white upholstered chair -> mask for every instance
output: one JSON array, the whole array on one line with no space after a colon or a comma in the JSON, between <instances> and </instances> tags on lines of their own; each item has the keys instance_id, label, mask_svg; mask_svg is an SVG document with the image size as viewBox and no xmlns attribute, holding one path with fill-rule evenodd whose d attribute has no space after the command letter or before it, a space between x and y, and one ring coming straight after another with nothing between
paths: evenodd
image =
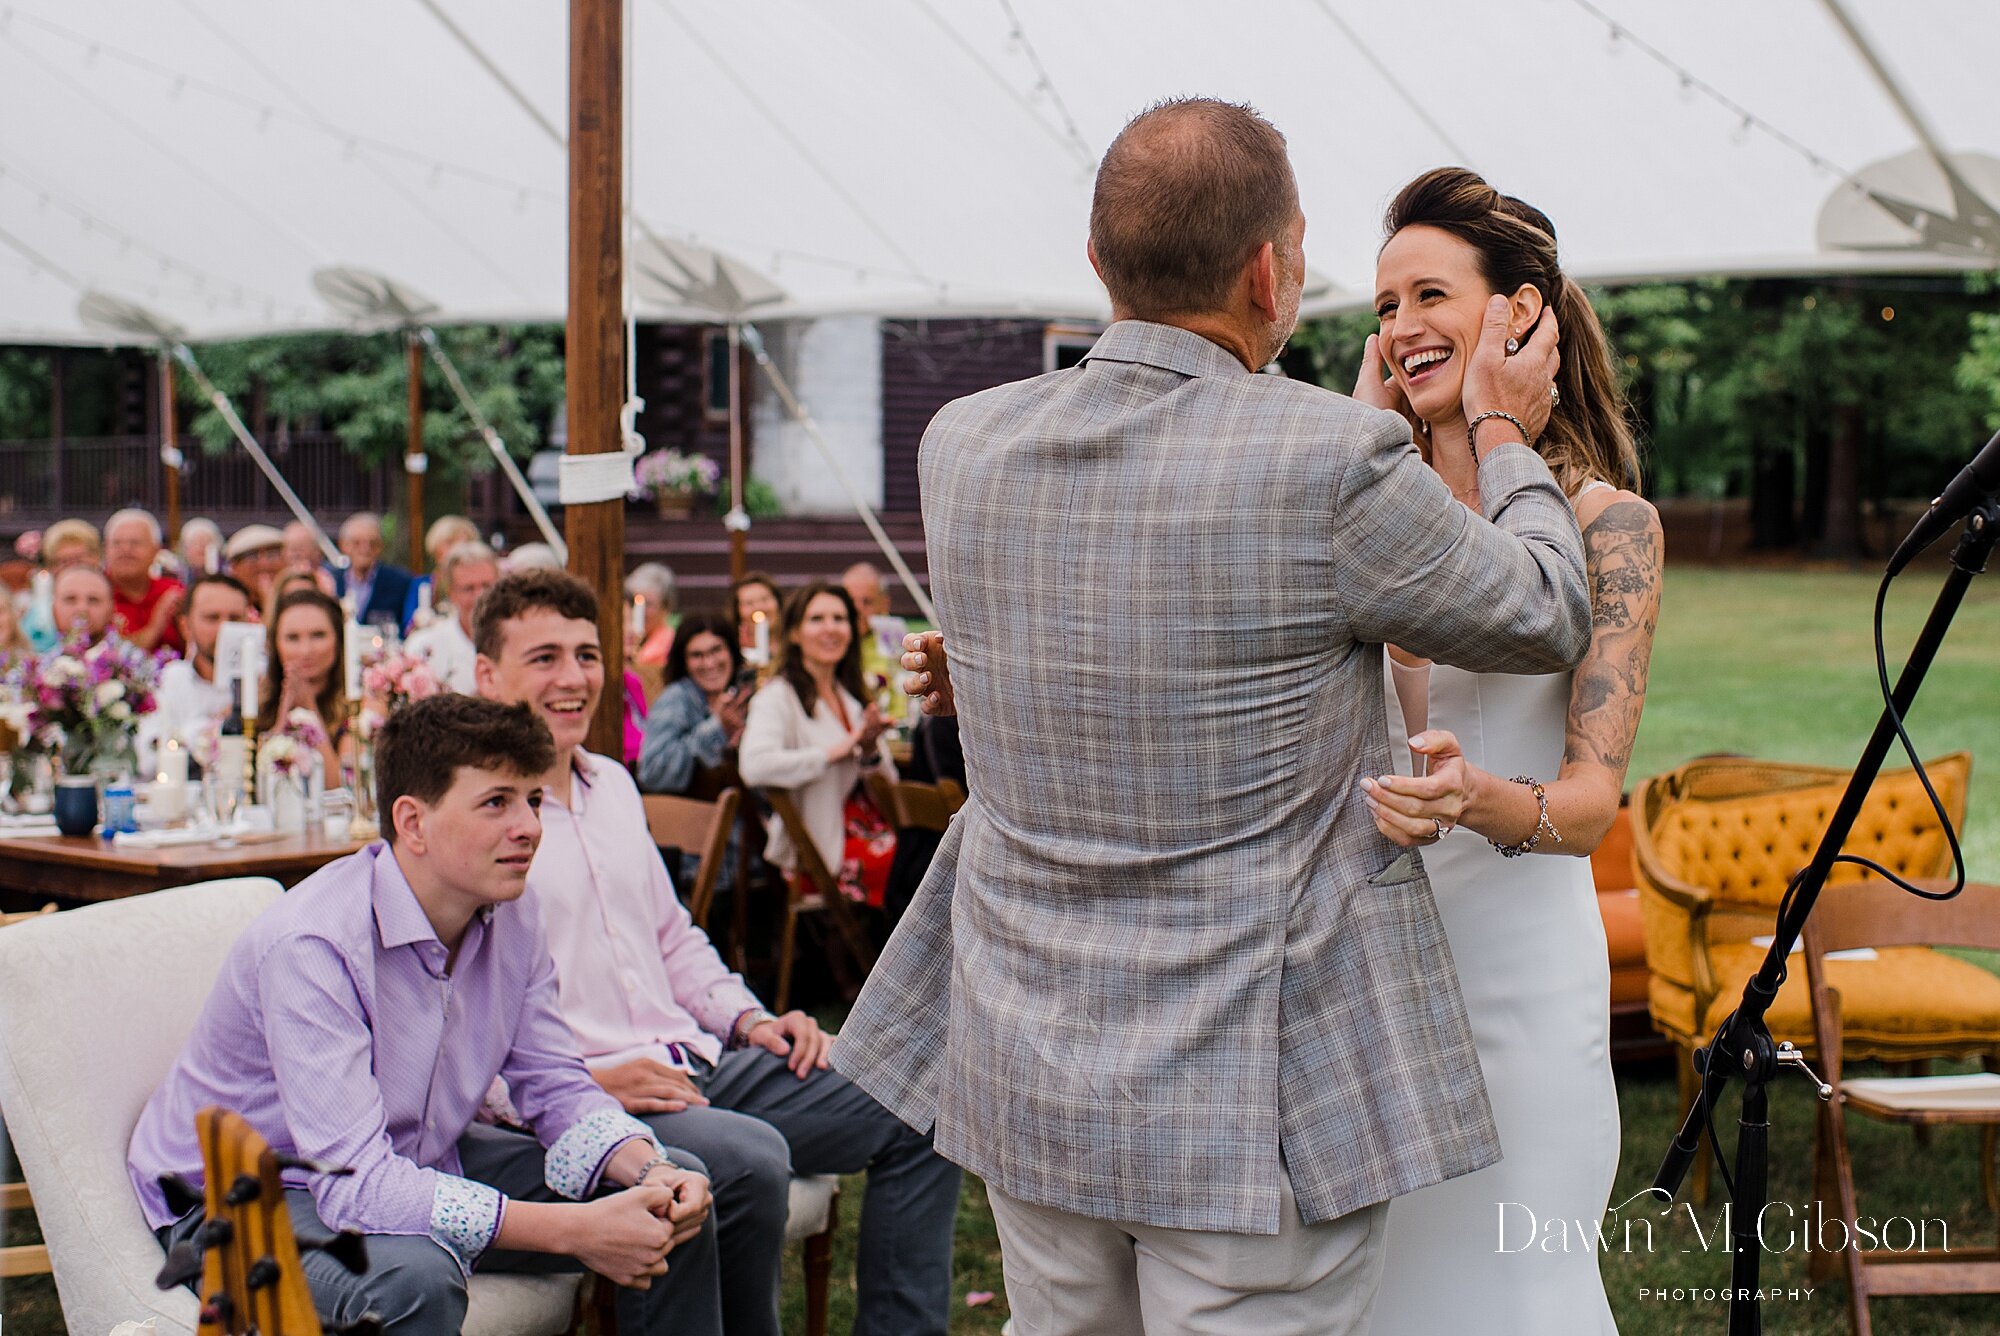
<instances>
[{"instance_id":1,"label":"white upholstered chair","mask_svg":"<svg viewBox=\"0 0 2000 1336\"><path fill-rule=\"evenodd\" d=\"M246 878L198 884L64 912L0 932L0 1104L47 1246L68 1329L102 1333L121 1321L157 1318L159 1336L192 1336L198 1304L185 1288L162 1293L152 1282L165 1259L137 1204L126 1171L126 1148L142 1108L184 1045L228 947L249 921L283 894L276 881ZM553 1336L569 1327L580 1277L475 1276L465 1331L470 1336ZM800 1240L826 1229L838 1180L795 1179L787 1237Z\"/></svg>"}]
</instances>

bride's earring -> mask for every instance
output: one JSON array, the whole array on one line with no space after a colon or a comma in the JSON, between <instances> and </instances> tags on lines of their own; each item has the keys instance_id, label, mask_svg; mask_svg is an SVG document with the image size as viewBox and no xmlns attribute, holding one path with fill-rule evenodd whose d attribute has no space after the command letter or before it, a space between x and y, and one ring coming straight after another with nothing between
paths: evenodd
<instances>
[{"instance_id":1,"label":"bride's earring","mask_svg":"<svg viewBox=\"0 0 2000 1336\"><path fill-rule=\"evenodd\" d=\"M1514 337L1509 337L1505 345L1505 352L1510 356L1518 353L1520 345L1518 339Z\"/></svg>"}]
</instances>

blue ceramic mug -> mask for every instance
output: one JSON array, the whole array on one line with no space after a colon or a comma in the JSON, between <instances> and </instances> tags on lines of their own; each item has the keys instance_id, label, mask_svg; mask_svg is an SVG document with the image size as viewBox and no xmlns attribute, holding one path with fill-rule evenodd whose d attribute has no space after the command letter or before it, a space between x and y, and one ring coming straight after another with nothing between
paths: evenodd
<instances>
[{"instance_id":1,"label":"blue ceramic mug","mask_svg":"<svg viewBox=\"0 0 2000 1336\"><path fill-rule=\"evenodd\" d=\"M98 818L98 792L95 778L88 776L64 776L57 781L54 798L54 815L59 831L66 836L89 836L95 828Z\"/></svg>"}]
</instances>

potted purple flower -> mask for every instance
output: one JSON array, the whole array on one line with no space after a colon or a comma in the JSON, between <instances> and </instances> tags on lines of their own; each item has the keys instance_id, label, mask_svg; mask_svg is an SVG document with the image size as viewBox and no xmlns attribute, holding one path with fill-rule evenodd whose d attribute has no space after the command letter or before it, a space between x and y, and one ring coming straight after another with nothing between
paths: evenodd
<instances>
[{"instance_id":1,"label":"potted purple flower","mask_svg":"<svg viewBox=\"0 0 2000 1336\"><path fill-rule=\"evenodd\" d=\"M687 455L672 449L661 449L646 453L635 466L635 478L639 492L654 499L661 518L688 518L698 497L713 495L720 481L721 471L716 461L703 454Z\"/></svg>"}]
</instances>

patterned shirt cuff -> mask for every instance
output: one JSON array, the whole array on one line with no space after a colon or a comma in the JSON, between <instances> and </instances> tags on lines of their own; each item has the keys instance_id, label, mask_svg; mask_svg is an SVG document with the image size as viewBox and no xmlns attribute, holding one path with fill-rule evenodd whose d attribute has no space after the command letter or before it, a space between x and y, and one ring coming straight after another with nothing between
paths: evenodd
<instances>
[{"instance_id":1,"label":"patterned shirt cuff","mask_svg":"<svg viewBox=\"0 0 2000 1336\"><path fill-rule=\"evenodd\" d=\"M572 1200L585 1200L593 1190L606 1162L618 1147L635 1138L641 1138L659 1148L648 1127L621 1110L601 1109L578 1120L548 1150L545 1157L545 1181L552 1190Z\"/></svg>"},{"instance_id":2,"label":"patterned shirt cuff","mask_svg":"<svg viewBox=\"0 0 2000 1336\"><path fill-rule=\"evenodd\" d=\"M491 1245L499 1230L505 1201L501 1193L489 1185L465 1178L440 1173L436 1175L431 1215L430 1236L450 1253L464 1274L469 1277L478 1258Z\"/></svg>"}]
</instances>

